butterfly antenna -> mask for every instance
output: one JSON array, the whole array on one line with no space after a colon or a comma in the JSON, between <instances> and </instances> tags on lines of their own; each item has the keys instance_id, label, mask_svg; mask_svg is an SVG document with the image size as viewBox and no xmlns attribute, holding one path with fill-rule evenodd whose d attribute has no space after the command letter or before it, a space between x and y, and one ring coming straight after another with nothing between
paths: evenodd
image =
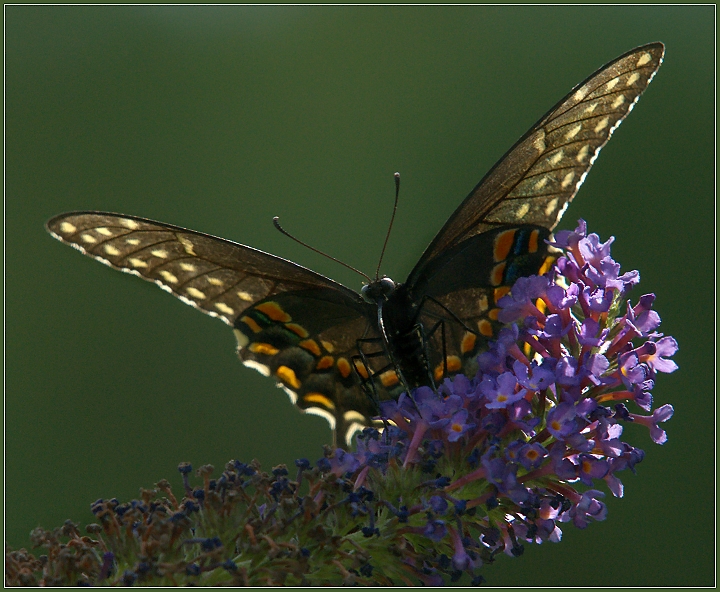
<instances>
[{"instance_id":1,"label":"butterfly antenna","mask_svg":"<svg viewBox=\"0 0 720 592\"><path fill-rule=\"evenodd\" d=\"M391 218L386 236L377 267L375 276L377 281L379 278L379 272L389 238L393 225L398 204L399 193L400 183L400 175L398 171L394 175L396 190L395 197L394 206Z\"/></svg>"},{"instance_id":2,"label":"butterfly antenna","mask_svg":"<svg viewBox=\"0 0 720 592\"><path fill-rule=\"evenodd\" d=\"M275 216L273 219L273 223L277 230L286 236L305 247L349 269L366 278L368 282L372 282L371 278L368 275L344 262L321 251L300 240L292 235L280 226L279 221L279 217Z\"/></svg>"}]
</instances>

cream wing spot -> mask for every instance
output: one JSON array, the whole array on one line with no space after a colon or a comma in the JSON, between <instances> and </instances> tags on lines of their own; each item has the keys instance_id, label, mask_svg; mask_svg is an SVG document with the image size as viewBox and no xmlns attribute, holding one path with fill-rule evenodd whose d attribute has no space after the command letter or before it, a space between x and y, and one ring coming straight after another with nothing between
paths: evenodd
<instances>
[{"instance_id":1,"label":"cream wing spot","mask_svg":"<svg viewBox=\"0 0 720 592\"><path fill-rule=\"evenodd\" d=\"M483 294L478 299L477 303L479 312L481 313L487 311L489 307L488 300L487 296Z\"/></svg>"},{"instance_id":2,"label":"cream wing spot","mask_svg":"<svg viewBox=\"0 0 720 592\"><path fill-rule=\"evenodd\" d=\"M563 159L564 154L564 150L562 149L556 152L553 156L548 159L551 165L555 166L556 165Z\"/></svg>"},{"instance_id":3,"label":"cream wing spot","mask_svg":"<svg viewBox=\"0 0 720 592\"><path fill-rule=\"evenodd\" d=\"M544 131L540 130L540 132L537 136L532 143L533 147L540 153L544 152L546 148L545 137Z\"/></svg>"},{"instance_id":4,"label":"cream wing spot","mask_svg":"<svg viewBox=\"0 0 720 592\"><path fill-rule=\"evenodd\" d=\"M140 240L137 238L128 238L124 241L128 244L135 246L140 244Z\"/></svg>"},{"instance_id":5,"label":"cream wing spot","mask_svg":"<svg viewBox=\"0 0 720 592\"><path fill-rule=\"evenodd\" d=\"M117 256L120 255L120 251L115 247L113 245L107 244L106 243L103 248L105 252L109 255L113 256Z\"/></svg>"},{"instance_id":6,"label":"cream wing spot","mask_svg":"<svg viewBox=\"0 0 720 592\"><path fill-rule=\"evenodd\" d=\"M327 420L330 425L331 430L335 430L336 421L335 417L329 412L317 407L310 407L303 410L306 414L315 415L321 417Z\"/></svg>"},{"instance_id":7,"label":"cream wing spot","mask_svg":"<svg viewBox=\"0 0 720 592\"><path fill-rule=\"evenodd\" d=\"M613 109L616 109L625 102L625 96L621 94L613 101L612 106Z\"/></svg>"},{"instance_id":8,"label":"cream wing spot","mask_svg":"<svg viewBox=\"0 0 720 592\"><path fill-rule=\"evenodd\" d=\"M194 245L192 243L188 238L184 237L178 237L178 240L182 245L186 252L187 253L192 256L197 256L193 249Z\"/></svg>"},{"instance_id":9,"label":"cream wing spot","mask_svg":"<svg viewBox=\"0 0 720 592\"><path fill-rule=\"evenodd\" d=\"M243 291L238 291L237 294L240 299L244 301L250 302L254 301L251 295L247 292Z\"/></svg>"},{"instance_id":10,"label":"cream wing spot","mask_svg":"<svg viewBox=\"0 0 720 592\"><path fill-rule=\"evenodd\" d=\"M89 234L85 233L81 235L81 239L82 241L87 243L92 244L97 242L97 239L93 236Z\"/></svg>"},{"instance_id":11,"label":"cream wing spot","mask_svg":"<svg viewBox=\"0 0 720 592\"><path fill-rule=\"evenodd\" d=\"M237 342L237 348L238 350L242 349L247 346L249 342L249 338L245 334L238 330L239 329L234 328L233 331L235 335Z\"/></svg>"},{"instance_id":12,"label":"cream wing spot","mask_svg":"<svg viewBox=\"0 0 720 592\"><path fill-rule=\"evenodd\" d=\"M343 419L348 423L365 423L365 417L360 413L351 409L350 411L346 411L343 415Z\"/></svg>"},{"instance_id":13,"label":"cream wing spot","mask_svg":"<svg viewBox=\"0 0 720 592\"><path fill-rule=\"evenodd\" d=\"M147 263L141 259L137 258L131 258L128 260L131 266L137 268L144 268L149 267Z\"/></svg>"},{"instance_id":14,"label":"cream wing spot","mask_svg":"<svg viewBox=\"0 0 720 592\"><path fill-rule=\"evenodd\" d=\"M632 86L638 79L639 81L640 76L637 72L633 72L628 78L626 84L628 86Z\"/></svg>"},{"instance_id":15,"label":"cream wing spot","mask_svg":"<svg viewBox=\"0 0 720 592\"><path fill-rule=\"evenodd\" d=\"M183 271L195 272L197 268L194 264L192 264L184 262L180 262L180 266Z\"/></svg>"},{"instance_id":16,"label":"cream wing spot","mask_svg":"<svg viewBox=\"0 0 720 592\"><path fill-rule=\"evenodd\" d=\"M155 249L151 251L152 255L159 258L165 259L168 257L168 253L166 250L162 249Z\"/></svg>"},{"instance_id":17,"label":"cream wing spot","mask_svg":"<svg viewBox=\"0 0 720 592\"><path fill-rule=\"evenodd\" d=\"M619 82L619 78L615 78L611 80L606 84L606 91L612 91Z\"/></svg>"},{"instance_id":18,"label":"cream wing spot","mask_svg":"<svg viewBox=\"0 0 720 592\"><path fill-rule=\"evenodd\" d=\"M134 230L138 229L139 228L139 224L135 221L130 219L122 218L121 220L120 218L120 223L129 229Z\"/></svg>"},{"instance_id":19,"label":"cream wing spot","mask_svg":"<svg viewBox=\"0 0 720 592\"><path fill-rule=\"evenodd\" d=\"M356 422L352 422L347 429L345 437L346 444L349 446L352 444L352 440L354 436L357 432L360 432L366 427L365 424L361 424Z\"/></svg>"},{"instance_id":20,"label":"cream wing spot","mask_svg":"<svg viewBox=\"0 0 720 592\"><path fill-rule=\"evenodd\" d=\"M609 117L603 117L605 118L601 119L595 127L594 130L595 134L600 132L608 126L609 121Z\"/></svg>"},{"instance_id":21,"label":"cream wing spot","mask_svg":"<svg viewBox=\"0 0 720 592\"><path fill-rule=\"evenodd\" d=\"M224 281L218 278L214 277L208 277L208 283L215 286L222 286L224 285Z\"/></svg>"},{"instance_id":22,"label":"cream wing spot","mask_svg":"<svg viewBox=\"0 0 720 592\"><path fill-rule=\"evenodd\" d=\"M562 183L561 181L561 186L563 189L567 189L567 188L571 183L575 175L574 171L571 171L564 177Z\"/></svg>"},{"instance_id":23,"label":"cream wing spot","mask_svg":"<svg viewBox=\"0 0 720 592\"><path fill-rule=\"evenodd\" d=\"M652 58L650 54L648 53L644 53L638 60L636 63L636 67L640 67L645 65L649 62L650 62Z\"/></svg>"},{"instance_id":24,"label":"cream wing spot","mask_svg":"<svg viewBox=\"0 0 720 592\"><path fill-rule=\"evenodd\" d=\"M565 140L570 140L576 136L581 130L582 129L582 125L583 124L579 123L574 126L567 132L565 136Z\"/></svg>"},{"instance_id":25,"label":"cream wing spot","mask_svg":"<svg viewBox=\"0 0 720 592\"><path fill-rule=\"evenodd\" d=\"M60 225L60 231L64 234L71 234L75 233L77 229L74 225L69 222L65 221L63 221Z\"/></svg>"},{"instance_id":26,"label":"cream wing spot","mask_svg":"<svg viewBox=\"0 0 720 592\"><path fill-rule=\"evenodd\" d=\"M279 383L275 385L281 389L287 394L290 399L291 402L294 406L297 402L297 394L293 391L284 385Z\"/></svg>"},{"instance_id":27,"label":"cream wing spot","mask_svg":"<svg viewBox=\"0 0 720 592\"><path fill-rule=\"evenodd\" d=\"M172 283L178 283L178 279L175 275L168 271L165 270L161 271L160 270L160 274L167 282Z\"/></svg>"},{"instance_id":28,"label":"cream wing spot","mask_svg":"<svg viewBox=\"0 0 720 592\"><path fill-rule=\"evenodd\" d=\"M582 88L577 90L573 96L573 100L580 102L583 100L588 93L588 89L586 88Z\"/></svg>"},{"instance_id":29,"label":"cream wing spot","mask_svg":"<svg viewBox=\"0 0 720 592\"><path fill-rule=\"evenodd\" d=\"M269 377L271 373L269 367L254 360L244 360L243 363L246 366L254 369L259 372L264 376Z\"/></svg>"},{"instance_id":30,"label":"cream wing spot","mask_svg":"<svg viewBox=\"0 0 720 592\"><path fill-rule=\"evenodd\" d=\"M194 298L199 299L204 299L206 298L206 294L200 290L197 289L193 287L188 287L186 290L187 293Z\"/></svg>"},{"instance_id":31,"label":"cream wing spot","mask_svg":"<svg viewBox=\"0 0 720 592\"><path fill-rule=\"evenodd\" d=\"M553 198L546 206L544 212L546 216L550 216L555 210L557 206L558 202L558 198Z\"/></svg>"},{"instance_id":32,"label":"cream wing spot","mask_svg":"<svg viewBox=\"0 0 720 592\"><path fill-rule=\"evenodd\" d=\"M528 212L530 210L530 206L528 203L524 203L517 209L516 213L516 217L519 219L523 218Z\"/></svg>"},{"instance_id":33,"label":"cream wing spot","mask_svg":"<svg viewBox=\"0 0 720 592\"><path fill-rule=\"evenodd\" d=\"M589 151L589 145L585 144L587 145L583 145L576 156L576 158L577 162L582 163L585 161L588 155Z\"/></svg>"},{"instance_id":34,"label":"cream wing spot","mask_svg":"<svg viewBox=\"0 0 720 592\"><path fill-rule=\"evenodd\" d=\"M535 183L534 188L535 190L539 190L543 188L547 185L548 181L548 177L544 176L542 178Z\"/></svg>"},{"instance_id":35,"label":"cream wing spot","mask_svg":"<svg viewBox=\"0 0 720 592\"><path fill-rule=\"evenodd\" d=\"M584 109L583 114L584 115L591 115L595 110L597 108L598 102L593 102Z\"/></svg>"},{"instance_id":36,"label":"cream wing spot","mask_svg":"<svg viewBox=\"0 0 720 592\"><path fill-rule=\"evenodd\" d=\"M229 306L222 302L216 302L215 304L215 308L216 308L221 312L229 315L233 315L235 312L235 310Z\"/></svg>"},{"instance_id":37,"label":"cream wing spot","mask_svg":"<svg viewBox=\"0 0 720 592\"><path fill-rule=\"evenodd\" d=\"M94 230L99 234L100 234L104 236L112 236L112 233L108 228L104 227L99 227Z\"/></svg>"}]
</instances>

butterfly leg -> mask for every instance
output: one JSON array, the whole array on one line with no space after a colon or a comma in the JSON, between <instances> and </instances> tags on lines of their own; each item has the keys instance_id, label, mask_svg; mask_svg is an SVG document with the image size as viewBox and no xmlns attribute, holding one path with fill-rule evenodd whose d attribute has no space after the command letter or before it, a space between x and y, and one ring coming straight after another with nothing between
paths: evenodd
<instances>
[{"instance_id":1,"label":"butterfly leg","mask_svg":"<svg viewBox=\"0 0 720 592\"><path fill-rule=\"evenodd\" d=\"M478 336L478 331L470 327L451 310L436 299L431 296L425 295L421 300L417 316L424 314L437 321L428 329L419 319L414 326L422 341L425 354L428 378L435 391L436 383L443 377L447 377L450 371L455 371L459 368L450 368L449 364L447 328L445 324L451 321L470 333ZM436 369L431 368L430 354L430 341L436 333L440 328L440 346L442 363ZM427 303L435 304L444 314L428 310Z\"/></svg>"},{"instance_id":2,"label":"butterfly leg","mask_svg":"<svg viewBox=\"0 0 720 592\"><path fill-rule=\"evenodd\" d=\"M428 295L424 295L421 300L420 305L418 308L418 315L419 315L427 301L432 302L446 312L450 317L467 331L473 333L478 334L477 330L471 328L455 314L455 313L433 297ZM430 312L425 314L428 314L440 318Z\"/></svg>"},{"instance_id":3,"label":"butterfly leg","mask_svg":"<svg viewBox=\"0 0 720 592\"><path fill-rule=\"evenodd\" d=\"M447 354L445 320L439 320L428 332L421 323L416 323L415 328L423 345L424 358L424 364L427 371L429 384L433 390L437 393L437 386L434 374L431 366L429 352L429 341L439 327L441 331L441 341L442 357L444 368L443 375L447 375Z\"/></svg>"},{"instance_id":4,"label":"butterfly leg","mask_svg":"<svg viewBox=\"0 0 720 592\"><path fill-rule=\"evenodd\" d=\"M373 344L382 343L381 338L361 338L356 341L356 347L358 354L353 355L351 358L353 369L358 377L361 385L370 399L371 399L377 408L379 401L376 384L374 379L379 373L386 370L387 366L379 371L373 371L370 362L370 358L375 358L386 355L384 351L365 352L362 346L364 344Z\"/></svg>"},{"instance_id":5,"label":"butterfly leg","mask_svg":"<svg viewBox=\"0 0 720 592\"><path fill-rule=\"evenodd\" d=\"M352 357L352 362L356 372L360 378L362 386L365 387L368 394L377 405L379 401L377 389L376 378L382 382L382 375L390 370L394 371L407 393L411 393L411 387L401 371L397 363L389 353L383 349L378 351L368 352L364 351L362 345L365 344L384 344L383 338L361 338L355 341L358 354ZM377 369L372 369L370 362L370 358L377 358L382 357L389 359L388 363ZM384 388L390 388L392 387L383 383Z\"/></svg>"}]
</instances>

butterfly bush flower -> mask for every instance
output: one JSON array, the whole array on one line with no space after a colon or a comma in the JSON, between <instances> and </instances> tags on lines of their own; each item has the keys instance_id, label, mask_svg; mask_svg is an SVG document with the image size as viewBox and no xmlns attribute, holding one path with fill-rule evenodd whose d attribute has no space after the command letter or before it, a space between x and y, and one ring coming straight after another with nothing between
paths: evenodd
<instances>
[{"instance_id":1,"label":"butterfly bush flower","mask_svg":"<svg viewBox=\"0 0 720 592\"><path fill-rule=\"evenodd\" d=\"M447 378L436 392L426 386L379 405L384 431L368 428L357 436L355 452L328 449L317 463L298 459L294 478L284 465L264 474L257 463L230 462L217 479L208 465L196 471L202 485L192 487L190 464L180 464L183 494L179 501L166 480L143 492L140 501L99 500L91 506L97 521L84 537L71 521L55 531L35 530L32 541L48 551L40 560L24 551L6 551L6 581L11 584L180 585L380 585L441 584L460 580L481 584L480 569L499 555L520 556L526 543L560 542L564 522L582 529L607 517L604 490L617 497L624 495L620 473L639 464L646 453L622 440L623 430L647 428L652 442L664 444L668 434L659 426L673 416L671 404L654 408L651 393L658 375L678 369L672 358L679 347L673 338L659 333L660 317L652 308L654 297L651 293L631 302L628 292L640 282L638 272L623 273L610 254L612 239L604 243L580 221L578 229L559 232L553 244L561 253L549 274L520 279L499 302L498 320L505 324L488 350L478 357L478 375Z\"/></svg>"}]
</instances>

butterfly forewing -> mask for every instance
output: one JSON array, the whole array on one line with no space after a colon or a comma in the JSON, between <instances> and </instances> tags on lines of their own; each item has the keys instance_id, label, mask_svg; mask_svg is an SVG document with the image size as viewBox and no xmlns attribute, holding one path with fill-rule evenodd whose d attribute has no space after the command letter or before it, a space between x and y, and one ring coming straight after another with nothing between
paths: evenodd
<instances>
[{"instance_id":1,"label":"butterfly forewing","mask_svg":"<svg viewBox=\"0 0 720 592\"><path fill-rule=\"evenodd\" d=\"M110 266L154 282L183 301L233 326L236 318L248 307L277 293L317 287L325 287L336 291L339 297L351 306L360 300L356 294L331 280L284 259L227 240L171 225L126 215L98 212L75 212L58 216L47 223L48 230L58 239Z\"/></svg>"},{"instance_id":2,"label":"butterfly forewing","mask_svg":"<svg viewBox=\"0 0 720 592\"><path fill-rule=\"evenodd\" d=\"M408 279L411 284L418 280L425 265L455 245L473 236L504 225L532 224L552 229L558 222L595 160L599 151L609 139L614 130L628 114L653 77L662 62L665 47L660 43L653 43L630 51L602 68L576 87L543 117L501 158L452 215L428 247Z\"/></svg>"},{"instance_id":3,"label":"butterfly forewing","mask_svg":"<svg viewBox=\"0 0 720 592\"><path fill-rule=\"evenodd\" d=\"M343 435L358 423L367 423L374 410L361 389L357 375L348 365L357 337L373 332L368 321L367 307L358 294L331 280L284 259L223 239L171 225L131 216L100 212L73 212L49 220L47 227L53 236L105 264L153 282L188 304L232 326L238 339L238 353L245 364L275 378L302 410L322 415Z\"/></svg>"}]
</instances>

